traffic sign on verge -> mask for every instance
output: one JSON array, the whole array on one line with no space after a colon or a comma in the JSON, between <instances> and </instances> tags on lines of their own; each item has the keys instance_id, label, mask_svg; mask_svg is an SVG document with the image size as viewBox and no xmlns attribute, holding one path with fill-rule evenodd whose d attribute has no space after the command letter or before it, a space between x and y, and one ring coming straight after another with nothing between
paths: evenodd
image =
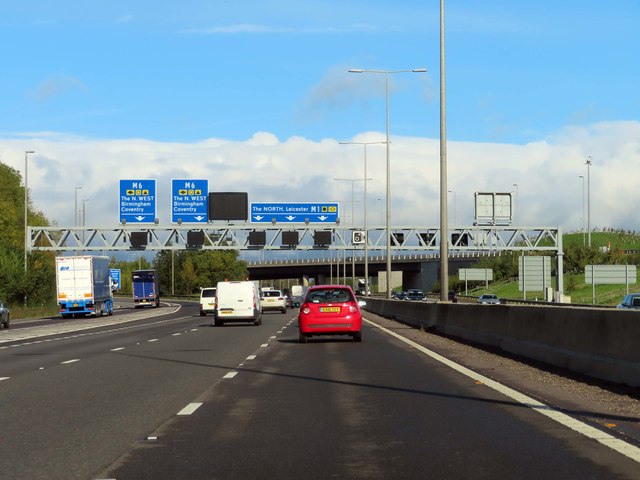
<instances>
[{"instance_id":1,"label":"traffic sign on verge","mask_svg":"<svg viewBox=\"0 0 640 480\"><path fill-rule=\"evenodd\" d=\"M120 207L119 212L120 222L135 223L154 223L156 218L156 179L147 179L145 180L120 180Z\"/></svg>"},{"instance_id":2,"label":"traffic sign on verge","mask_svg":"<svg viewBox=\"0 0 640 480\"><path fill-rule=\"evenodd\" d=\"M171 219L171 223L207 223L208 219L208 180L204 179L191 180L185 179L172 179L172 186L171 209L172 214Z\"/></svg>"},{"instance_id":3,"label":"traffic sign on verge","mask_svg":"<svg viewBox=\"0 0 640 480\"><path fill-rule=\"evenodd\" d=\"M339 217L339 205L335 202L317 202L315 203L308 202L304 203L251 203L250 208L250 219L251 223L271 223L274 221L278 223L335 223Z\"/></svg>"}]
</instances>

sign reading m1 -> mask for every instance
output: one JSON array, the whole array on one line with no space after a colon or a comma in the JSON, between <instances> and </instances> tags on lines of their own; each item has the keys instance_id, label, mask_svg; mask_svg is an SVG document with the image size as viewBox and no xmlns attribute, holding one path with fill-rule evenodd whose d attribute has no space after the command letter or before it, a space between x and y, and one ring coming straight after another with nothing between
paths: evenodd
<instances>
[{"instance_id":1,"label":"sign reading m1","mask_svg":"<svg viewBox=\"0 0 640 480\"><path fill-rule=\"evenodd\" d=\"M207 223L208 219L208 180L202 179L195 180L181 179L172 179L171 218L171 223Z\"/></svg>"},{"instance_id":2,"label":"sign reading m1","mask_svg":"<svg viewBox=\"0 0 640 480\"><path fill-rule=\"evenodd\" d=\"M251 223L294 223L335 223L339 217L339 208L338 203L332 202L318 202L316 203L251 203L250 208L250 219Z\"/></svg>"},{"instance_id":3,"label":"sign reading m1","mask_svg":"<svg viewBox=\"0 0 640 480\"><path fill-rule=\"evenodd\" d=\"M120 204L119 211L120 223L154 223L156 218L156 179L147 179L145 180L120 180Z\"/></svg>"}]
</instances>

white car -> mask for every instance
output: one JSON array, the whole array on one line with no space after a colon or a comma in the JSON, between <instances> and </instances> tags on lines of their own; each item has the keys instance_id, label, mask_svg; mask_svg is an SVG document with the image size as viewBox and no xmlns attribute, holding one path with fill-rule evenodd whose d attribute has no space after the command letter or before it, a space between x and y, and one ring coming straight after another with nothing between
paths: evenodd
<instances>
[{"instance_id":1,"label":"white car","mask_svg":"<svg viewBox=\"0 0 640 480\"><path fill-rule=\"evenodd\" d=\"M286 302L286 298L280 290L264 290L262 293L262 311L273 310L278 310L282 313L286 313L287 306Z\"/></svg>"},{"instance_id":2,"label":"white car","mask_svg":"<svg viewBox=\"0 0 640 480\"><path fill-rule=\"evenodd\" d=\"M200 303L200 316L206 316L207 313L215 314L216 304L216 294L218 288L214 287L201 288Z\"/></svg>"}]
</instances>

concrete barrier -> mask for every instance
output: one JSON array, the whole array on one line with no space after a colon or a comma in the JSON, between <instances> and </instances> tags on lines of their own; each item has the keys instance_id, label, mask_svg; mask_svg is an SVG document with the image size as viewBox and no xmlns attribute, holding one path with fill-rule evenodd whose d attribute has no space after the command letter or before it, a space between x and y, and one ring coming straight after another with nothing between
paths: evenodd
<instances>
[{"instance_id":1,"label":"concrete barrier","mask_svg":"<svg viewBox=\"0 0 640 480\"><path fill-rule=\"evenodd\" d=\"M419 328L431 329L448 336L498 348L504 351L607 381L640 388L640 312L597 308L517 305L488 305L441 302L415 302L369 298L364 310Z\"/></svg>"}]
</instances>

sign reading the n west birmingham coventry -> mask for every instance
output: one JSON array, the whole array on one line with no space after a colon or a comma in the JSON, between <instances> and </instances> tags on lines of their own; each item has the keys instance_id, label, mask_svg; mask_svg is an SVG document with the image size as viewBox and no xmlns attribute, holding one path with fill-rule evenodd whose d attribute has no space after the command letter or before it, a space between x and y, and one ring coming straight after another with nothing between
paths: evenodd
<instances>
[{"instance_id":1,"label":"sign reading the n west birmingham coventry","mask_svg":"<svg viewBox=\"0 0 640 480\"><path fill-rule=\"evenodd\" d=\"M172 200L171 198L172 223L207 223L208 219L208 180L202 179L196 180L176 179L172 179Z\"/></svg>"},{"instance_id":2,"label":"sign reading the n west birmingham coventry","mask_svg":"<svg viewBox=\"0 0 640 480\"><path fill-rule=\"evenodd\" d=\"M120 211L119 209L120 222L126 221L128 223L154 223L156 216L156 179L148 180L120 180Z\"/></svg>"},{"instance_id":3,"label":"sign reading the n west birmingham coventry","mask_svg":"<svg viewBox=\"0 0 640 480\"><path fill-rule=\"evenodd\" d=\"M338 203L328 202L320 202L316 203L251 203L250 208L251 215L250 218L251 223L271 223L275 220L278 223L335 223L339 217L339 210Z\"/></svg>"}]
</instances>

